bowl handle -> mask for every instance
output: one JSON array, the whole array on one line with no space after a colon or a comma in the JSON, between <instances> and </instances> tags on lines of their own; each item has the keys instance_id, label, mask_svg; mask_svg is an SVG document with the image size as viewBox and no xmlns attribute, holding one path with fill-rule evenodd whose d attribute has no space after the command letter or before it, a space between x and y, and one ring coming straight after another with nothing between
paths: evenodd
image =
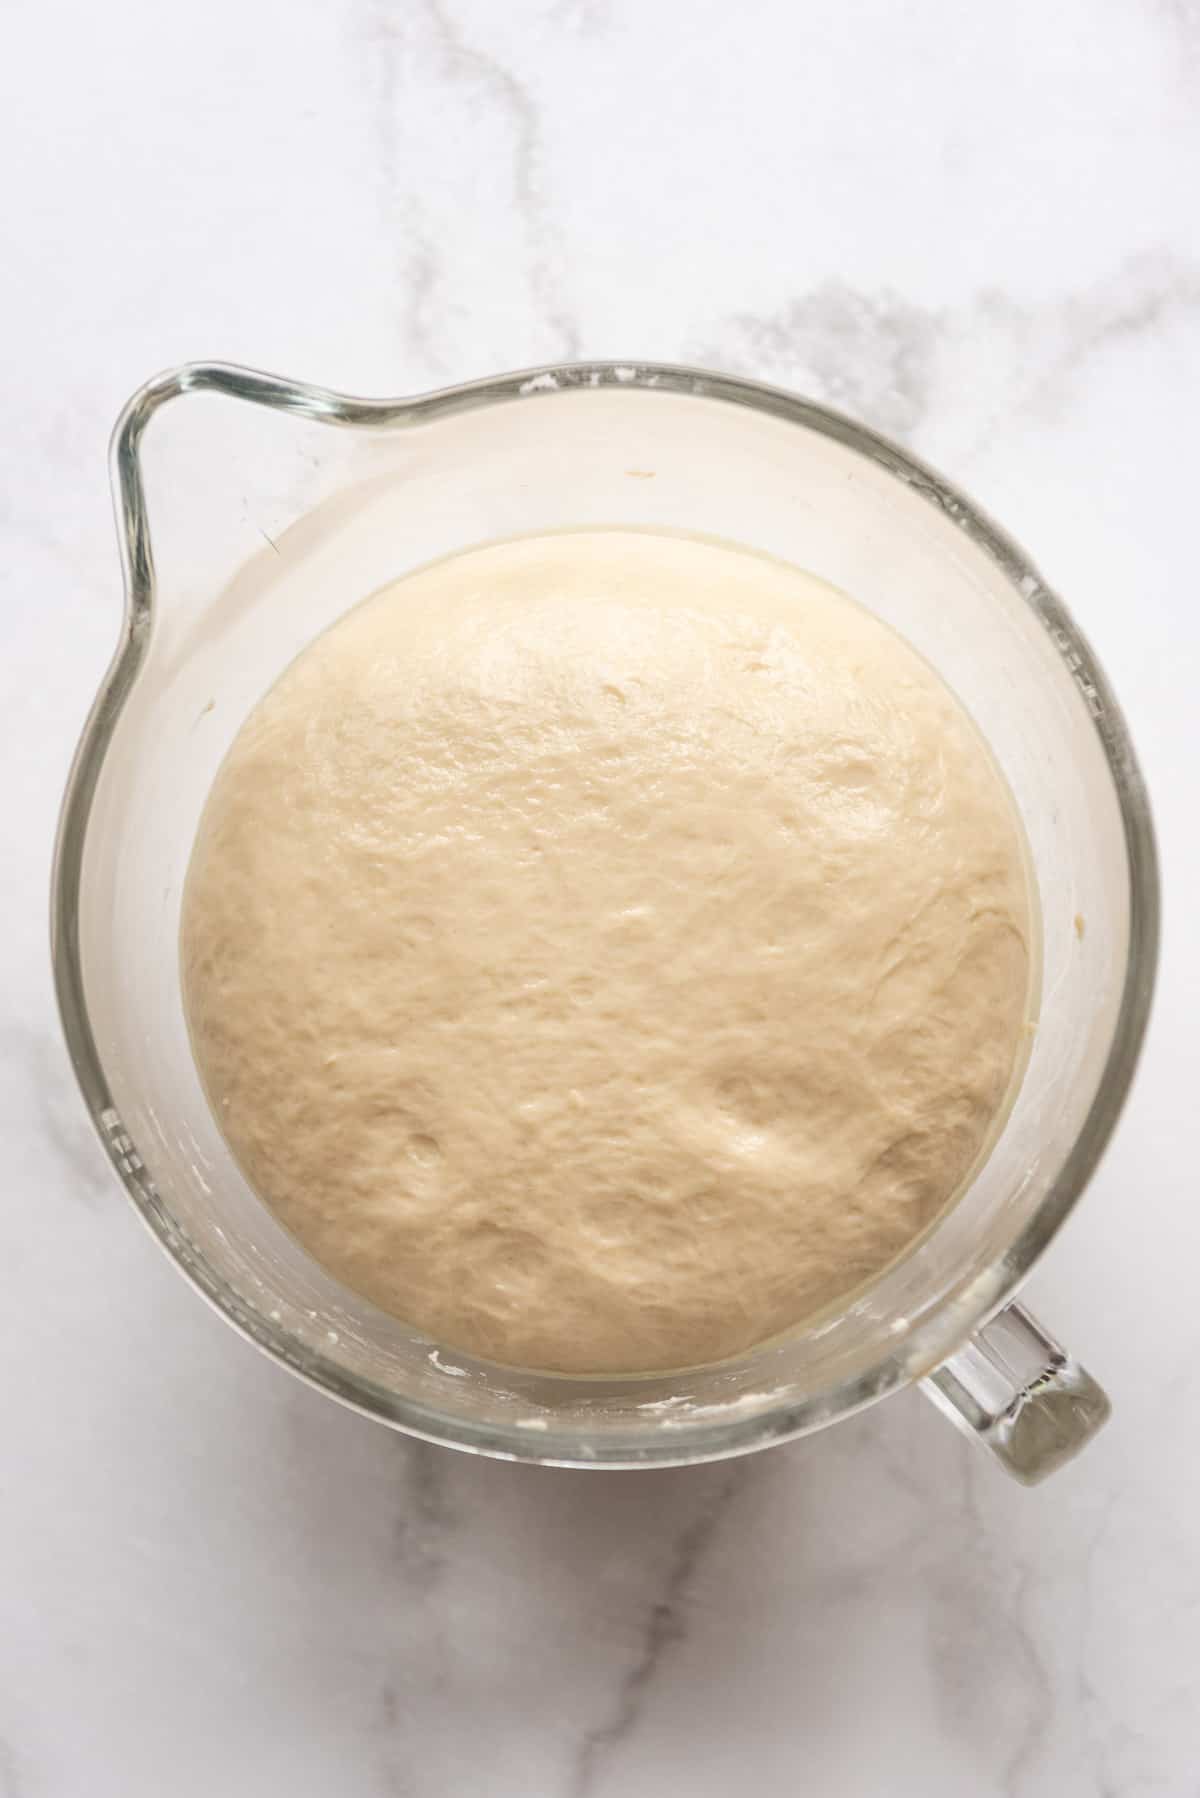
<instances>
[{"instance_id":1,"label":"bowl handle","mask_svg":"<svg viewBox=\"0 0 1200 1798\"><path fill-rule=\"evenodd\" d=\"M1013 1303L1001 1310L957 1351L921 1382L922 1390L957 1426L988 1450L1012 1477L1028 1487L1038 1483L1074 1457L1107 1421L1112 1407L1103 1389L1021 1305Z\"/></svg>"}]
</instances>

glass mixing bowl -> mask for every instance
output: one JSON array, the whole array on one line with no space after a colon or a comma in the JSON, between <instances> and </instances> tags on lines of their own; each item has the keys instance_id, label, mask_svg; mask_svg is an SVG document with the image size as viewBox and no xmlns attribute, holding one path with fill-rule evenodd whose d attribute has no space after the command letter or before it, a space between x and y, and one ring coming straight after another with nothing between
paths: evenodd
<instances>
[{"instance_id":1,"label":"glass mixing bowl","mask_svg":"<svg viewBox=\"0 0 1200 1798\"><path fill-rule=\"evenodd\" d=\"M1146 1024L1156 960L1159 896L1150 811L1124 722L1088 643L1020 550L966 499L904 451L844 417L775 389L689 368L603 363L509 375L415 399L366 402L231 366L186 365L137 392L115 429L113 463L127 594L123 636L83 734L64 800L53 885L53 940L59 1007L86 1105L128 1194L169 1254L224 1316L285 1366L363 1412L430 1440L505 1457L566 1465L651 1466L731 1456L832 1423L914 1380L1026 1482L1056 1467L1103 1422L1109 1406L1097 1385L1011 1298L1090 1177L1124 1101ZM218 765L250 708L304 645L358 600L420 564L485 540L583 525L638 526L721 536L799 565L852 594L912 642L967 704L1003 768L1025 821L1043 913L1043 1000L1028 1072L1002 1134L965 1195L908 1254L834 1316L726 1365L668 1378L585 1380L529 1375L478 1363L418 1336L335 1283L283 1230L247 1186L214 1124L192 1061L181 1004L177 944L181 888L199 814Z\"/></svg>"}]
</instances>

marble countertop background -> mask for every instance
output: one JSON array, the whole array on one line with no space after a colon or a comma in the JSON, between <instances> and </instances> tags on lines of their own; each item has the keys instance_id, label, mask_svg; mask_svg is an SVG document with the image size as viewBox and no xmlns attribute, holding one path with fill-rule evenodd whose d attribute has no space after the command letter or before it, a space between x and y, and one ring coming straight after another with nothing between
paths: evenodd
<instances>
[{"instance_id":1,"label":"marble countertop background","mask_svg":"<svg viewBox=\"0 0 1200 1798\"><path fill-rule=\"evenodd\" d=\"M919 0L506 0L216 0L186 10L151 0L12 0L0 63L0 165L7 174L0 314L6 422L0 445L0 766L5 814L0 901L0 1121L7 1163L0 1217L0 1798L325 1798L660 1798L667 1793L982 1798L1195 1798L1200 1792L1200 1255L1198 1058L1197 409L1200 392L1200 13L1195 0ZM182 358L225 357L364 392L396 392L576 354L690 360L758 374L844 406L904 439L964 484L1026 543L1092 638L1127 708L1156 803L1168 899L1158 1008L1136 1093L1091 1193L1031 1281L1031 1298L1110 1387L1115 1420L1081 1460L1039 1491L1013 1488L912 1393L830 1433L736 1464L657 1474L573 1474L482 1462L408 1442L337 1408L256 1356L193 1297L137 1224L91 1137L61 1049L47 964L46 884L55 810L78 727L115 639L121 599L104 459L112 418L137 382Z\"/></svg>"}]
</instances>

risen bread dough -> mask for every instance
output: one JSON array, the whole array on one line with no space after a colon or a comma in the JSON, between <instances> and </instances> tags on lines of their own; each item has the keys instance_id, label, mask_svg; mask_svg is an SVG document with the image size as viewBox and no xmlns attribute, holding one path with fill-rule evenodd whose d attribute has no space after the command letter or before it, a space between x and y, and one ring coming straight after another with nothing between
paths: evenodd
<instances>
[{"instance_id":1,"label":"risen bread dough","mask_svg":"<svg viewBox=\"0 0 1200 1798\"><path fill-rule=\"evenodd\" d=\"M618 530L559 534L489 546L431 566L359 606L307 650L252 713L218 774L199 832L185 894L182 947L185 996L197 1060L222 1130L253 1186L302 1243L343 1282L436 1340L499 1362L578 1373L662 1370L727 1357L801 1322L886 1266L954 1195L987 1142L1019 1069L1030 1009L1033 919L1020 829L1007 790L973 726L944 685L903 641L839 593L792 568L712 541Z\"/></svg>"}]
</instances>

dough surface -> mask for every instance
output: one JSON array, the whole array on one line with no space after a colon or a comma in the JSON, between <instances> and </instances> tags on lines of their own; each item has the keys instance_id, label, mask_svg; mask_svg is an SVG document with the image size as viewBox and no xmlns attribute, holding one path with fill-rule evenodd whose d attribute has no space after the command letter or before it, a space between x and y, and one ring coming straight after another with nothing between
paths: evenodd
<instances>
[{"instance_id":1,"label":"dough surface","mask_svg":"<svg viewBox=\"0 0 1200 1798\"><path fill-rule=\"evenodd\" d=\"M218 774L201 821L184 896L181 973L194 1051L216 1118L249 1182L304 1246L345 1284L441 1343L502 1363L572 1373L651 1372L723 1359L795 1326L884 1268L955 1195L1006 1105L1027 1040L1035 927L1020 826L1008 791L966 712L922 660L880 622L816 578L729 545L611 529L531 538L476 549L419 571L353 610L295 661L247 720Z\"/></svg>"}]
</instances>

